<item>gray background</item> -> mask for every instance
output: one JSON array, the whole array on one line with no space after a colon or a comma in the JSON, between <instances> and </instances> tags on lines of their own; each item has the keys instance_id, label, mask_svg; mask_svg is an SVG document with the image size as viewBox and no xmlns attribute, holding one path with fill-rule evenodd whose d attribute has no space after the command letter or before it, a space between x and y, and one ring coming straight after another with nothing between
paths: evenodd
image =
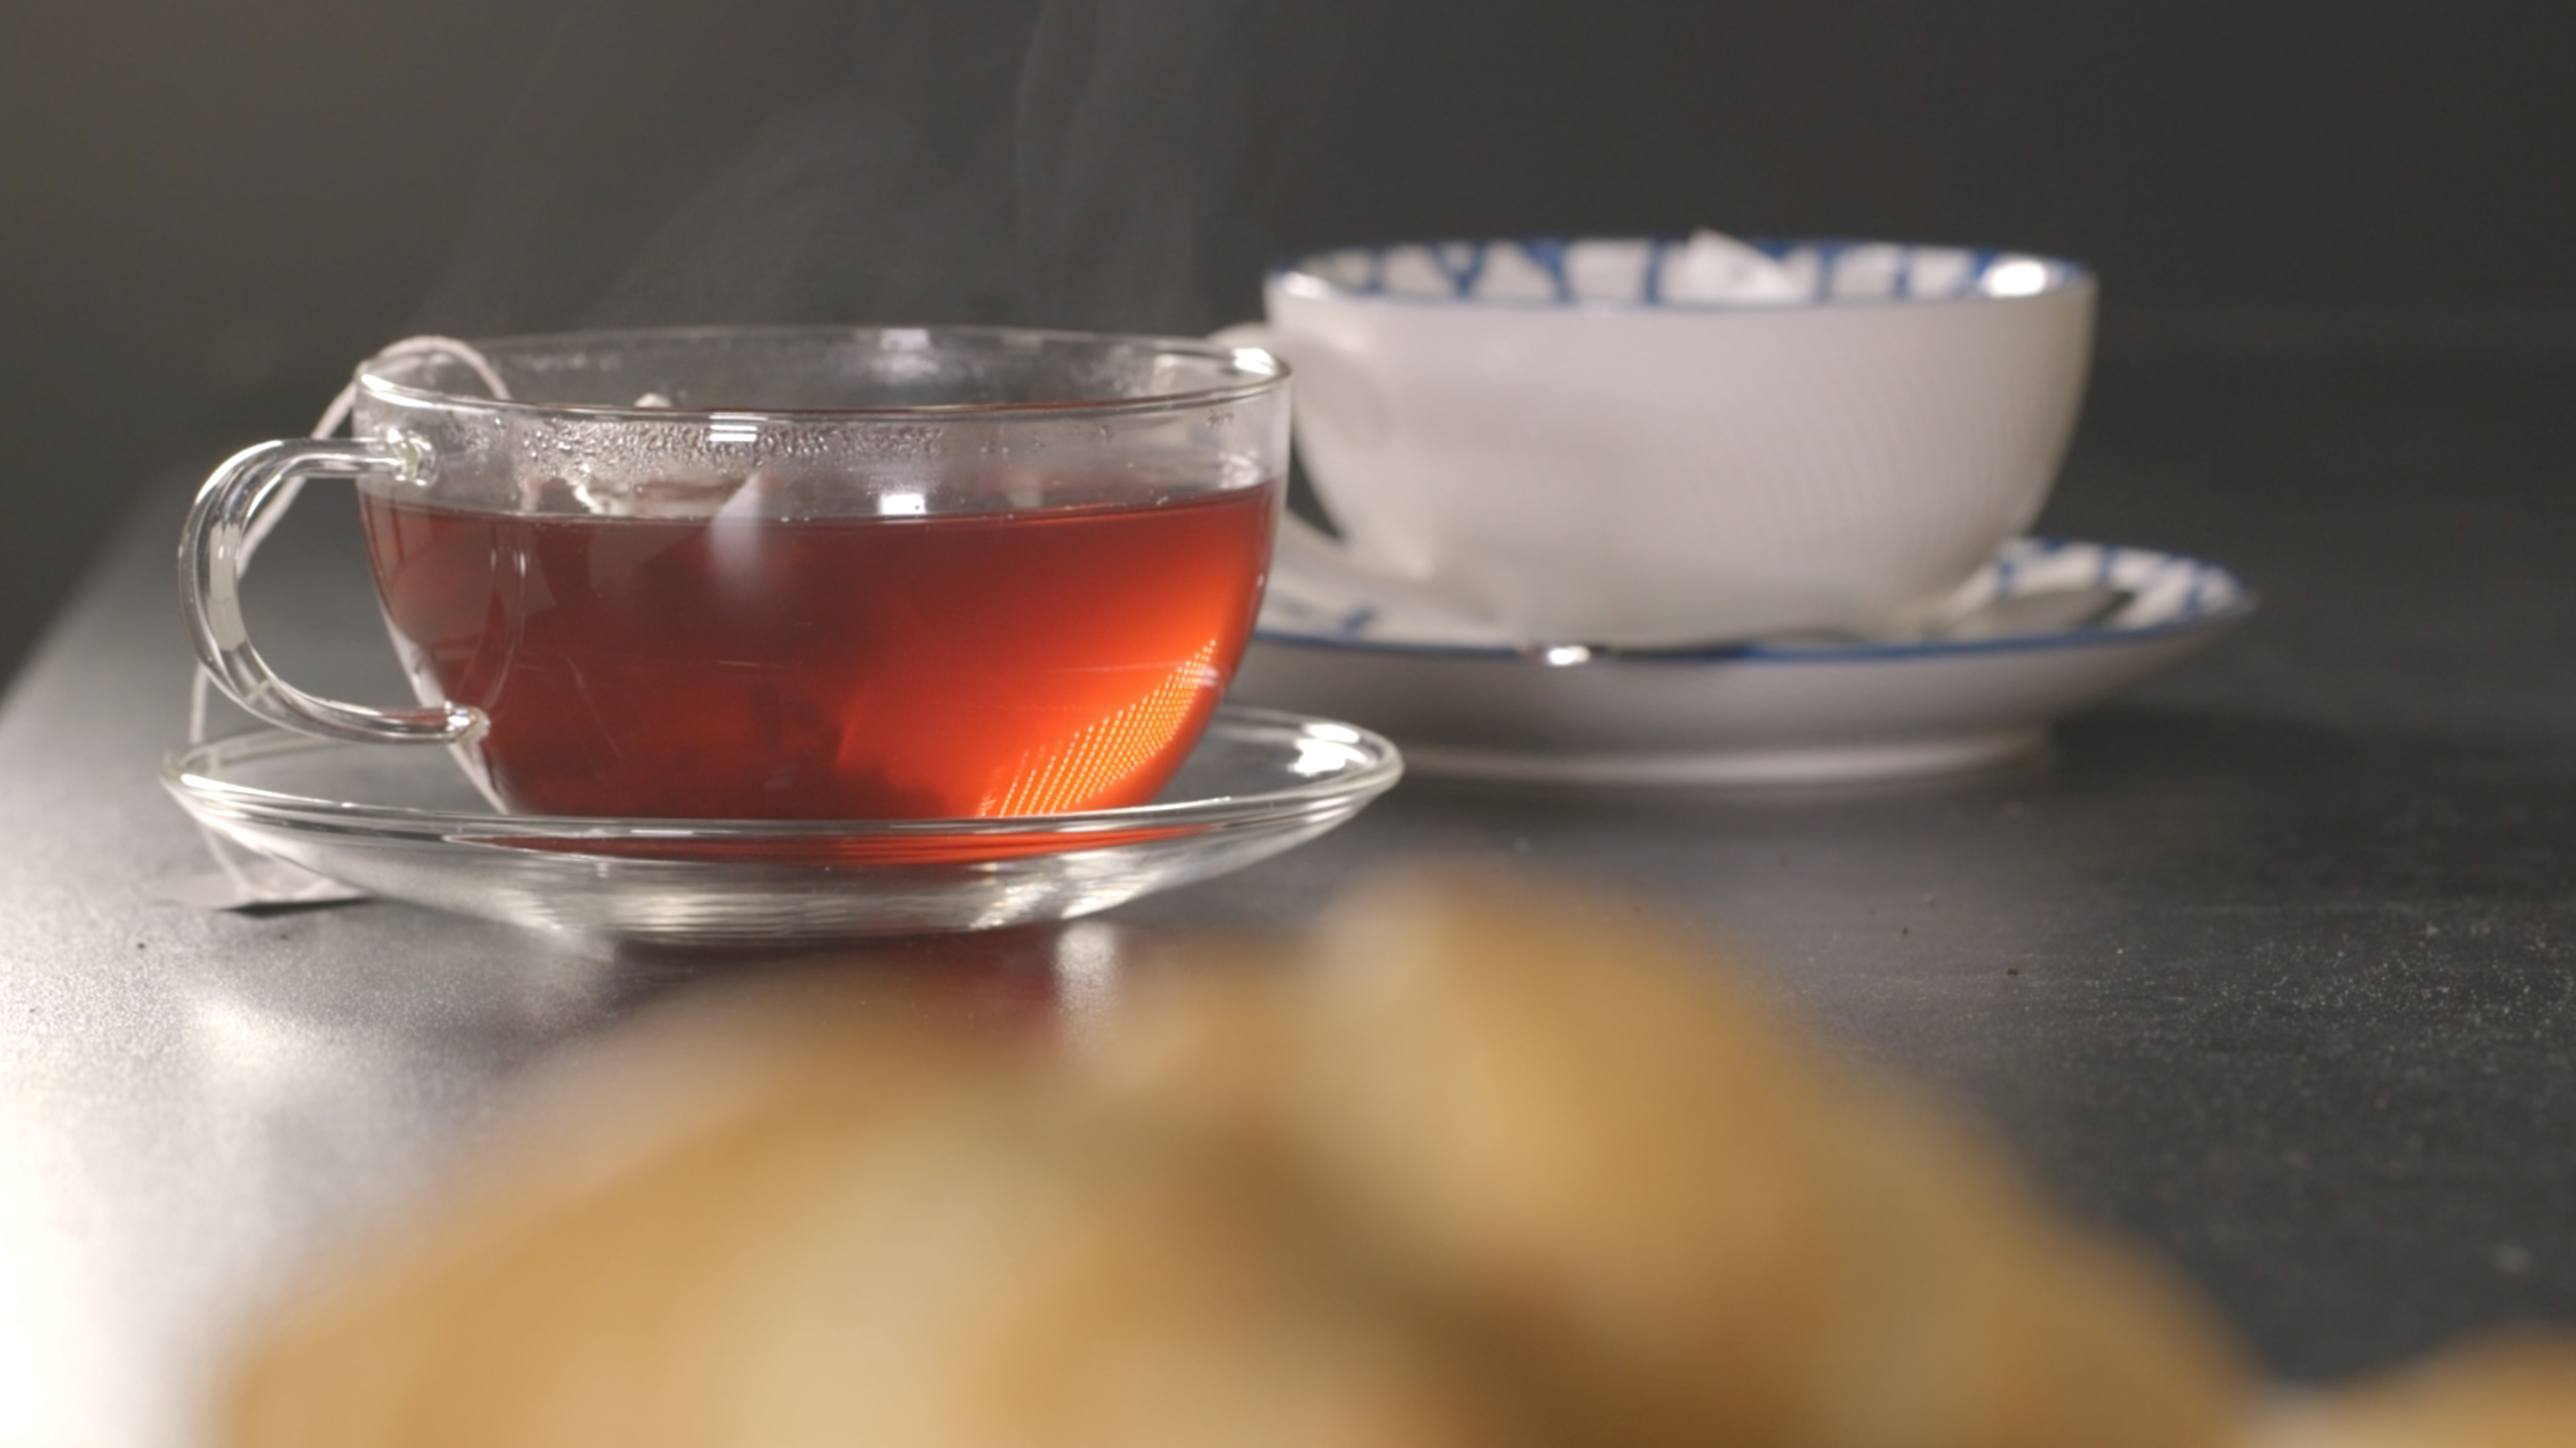
<instances>
[{"instance_id":1,"label":"gray background","mask_svg":"<svg viewBox=\"0 0 2576 1448\"><path fill-rule=\"evenodd\" d=\"M0 19L0 410L9 440L9 527L0 530L0 668L12 668L71 578L139 487L201 473L233 446L306 427L356 358L414 329L475 333L616 321L984 319L1195 328L1249 314L1262 262L1305 245L1409 235L1719 228L2008 243L2086 258L2106 277L2105 393L2180 356L2283 362L2563 358L2576 352L2569 145L2576 8L2520 3L2066 5L2039 0L1774 4L1416 0L785 0L730 6L593 0L95 1L7 7Z\"/></svg>"}]
</instances>

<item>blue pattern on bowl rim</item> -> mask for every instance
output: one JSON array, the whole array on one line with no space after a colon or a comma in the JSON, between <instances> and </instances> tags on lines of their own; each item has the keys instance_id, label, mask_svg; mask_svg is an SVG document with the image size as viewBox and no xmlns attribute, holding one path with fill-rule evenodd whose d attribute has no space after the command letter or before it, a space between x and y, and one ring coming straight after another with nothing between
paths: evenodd
<instances>
[{"instance_id":1,"label":"blue pattern on bowl rim","mask_svg":"<svg viewBox=\"0 0 2576 1448\"><path fill-rule=\"evenodd\" d=\"M1336 294L1422 304L1473 302L1483 305L1632 307L1710 310L1970 300L2008 300L2045 294L2093 281L2092 271L2080 263L2016 249L1841 238L1746 239L1742 244L1783 265L1810 290L1805 301L1672 298L1666 295L1665 279L1674 257L1692 245L1690 236L1490 238L1345 246L1308 253L1272 268L1273 279L1294 273L1330 286ZM1400 282L1390 280L1398 269L1409 274ZM1446 287L1445 294L1416 283Z\"/></svg>"},{"instance_id":2,"label":"blue pattern on bowl rim","mask_svg":"<svg viewBox=\"0 0 2576 1448\"><path fill-rule=\"evenodd\" d=\"M1450 640L1427 642L1398 609L1359 599L1333 603L1275 584L1265 602L1256 636L1261 642L1455 657L1528 658L1551 664L1832 664L2087 647L2151 641L2237 619L2255 609L2257 594L2232 571L2213 562L2151 549L2072 540L2026 537L2010 541L1951 595L1940 612L1956 618L2004 601L2083 589L2106 590L2119 598L2102 616L2079 625L1975 637L1947 635L1936 629L1924 637L1898 640L1778 639L1689 648L1634 650Z\"/></svg>"}]
</instances>

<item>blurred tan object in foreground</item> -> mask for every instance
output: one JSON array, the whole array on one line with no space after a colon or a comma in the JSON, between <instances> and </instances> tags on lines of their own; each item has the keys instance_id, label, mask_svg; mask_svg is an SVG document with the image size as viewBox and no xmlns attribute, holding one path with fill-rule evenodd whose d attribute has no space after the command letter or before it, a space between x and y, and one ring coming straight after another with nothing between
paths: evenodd
<instances>
[{"instance_id":1,"label":"blurred tan object in foreground","mask_svg":"<svg viewBox=\"0 0 2576 1448\"><path fill-rule=\"evenodd\" d=\"M1122 1015L1069 1051L1052 1037L956 1020L861 969L679 1002L572 1063L524 1109L514 1147L291 1308L246 1360L231 1407L234 1448L795 1448L832 1443L921 1448L1402 1448L1697 1444L1790 1448L2234 1448L2250 1397L2245 1371L2210 1316L2148 1262L2051 1214L1971 1131L1828 1060L1702 951L1634 921L1625 902L1551 897L1522 882L1446 878L1371 892L1286 954L1216 946L1139 984ZM2523 1448L2524 1439L2403 1439L2406 1448Z\"/></svg>"},{"instance_id":2,"label":"blurred tan object in foreground","mask_svg":"<svg viewBox=\"0 0 2576 1448\"><path fill-rule=\"evenodd\" d=\"M2249 1448L2576 1448L2576 1335L2535 1333L2503 1336L2467 1347L2339 1392L2295 1397L2265 1411L2249 1439Z\"/></svg>"},{"instance_id":3,"label":"blurred tan object in foreground","mask_svg":"<svg viewBox=\"0 0 2576 1448\"><path fill-rule=\"evenodd\" d=\"M1190 1120L1218 1138L1269 1137L1386 1274L1466 1325L1505 1379L1540 1386L1557 1411L1554 1441L1890 1448L2156 1448L2224 1442L2244 1383L2217 1326L2150 1267L2051 1218L1979 1141L1918 1103L1848 1077L1703 950L1635 922L1624 900L1552 900L1523 882L1451 881L1373 894L1339 913L1295 966L1266 979L1203 972L1136 1012L1128 1048L1095 1059L1116 1085L1107 1108Z\"/></svg>"},{"instance_id":4,"label":"blurred tan object in foreground","mask_svg":"<svg viewBox=\"0 0 2576 1448\"><path fill-rule=\"evenodd\" d=\"M245 1365L234 1400L233 1442L243 1445L450 1445L454 1448L803 1448L807 1445L1460 1445L1509 1441L1479 1426L1471 1375L1442 1363L1437 1339L1409 1333L1284 1204L1113 1123L1055 1111L1046 1062L995 1028L921 1019L918 1000L875 996L865 976L780 983L669 1009L545 1082L507 1145L455 1194L296 1305Z\"/></svg>"}]
</instances>

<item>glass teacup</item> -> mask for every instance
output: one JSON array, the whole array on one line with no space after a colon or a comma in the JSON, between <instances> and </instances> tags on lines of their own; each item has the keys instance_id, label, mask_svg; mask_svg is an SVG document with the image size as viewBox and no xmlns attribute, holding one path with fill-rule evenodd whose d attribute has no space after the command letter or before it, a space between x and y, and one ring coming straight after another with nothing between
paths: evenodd
<instances>
[{"instance_id":1,"label":"glass teacup","mask_svg":"<svg viewBox=\"0 0 2576 1448\"><path fill-rule=\"evenodd\" d=\"M650 818L922 818L1056 813L1144 803L1181 762L1225 691L1258 611L1288 456L1287 370L1267 354L1195 341L969 328L667 330L522 338L390 353L358 369L352 441L272 441L235 456L206 482L181 547L183 608L201 658L223 689L263 720L335 739L448 744L493 803L510 812ZM385 618L423 709L378 709L309 696L271 673L246 636L238 600L239 562L262 507L305 476L354 475Z\"/></svg>"}]
</instances>

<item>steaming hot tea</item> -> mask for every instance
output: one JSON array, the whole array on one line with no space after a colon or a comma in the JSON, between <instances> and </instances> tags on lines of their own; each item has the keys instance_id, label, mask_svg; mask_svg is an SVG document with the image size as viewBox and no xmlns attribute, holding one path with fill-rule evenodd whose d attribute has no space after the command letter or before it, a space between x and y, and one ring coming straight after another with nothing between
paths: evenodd
<instances>
[{"instance_id":1,"label":"steaming hot tea","mask_svg":"<svg viewBox=\"0 0 2576 1448\"><path fill-rule=\"evenodd\" d=\"M513 811L681 818L896 818L1048 813L1145 803L1177 767L1222 694L1257 613L1279 489L1258 485L1134 505L1105 504L919 516L681 517L457 510L370 488L361 492L366 535L388 620L406 664L428 692L485 711L489 731L471 745L490 789Z\"/></svg>"},{"instance_id":2,"label":"steaming hot tea","mask_svg":"<svg viewBox=\"0 0 2576 1448\"><path fill-rule=\"evenodd\" d=\"M201 488L182 534L181 608L207 679L266 722L340 741L446 747L503 812L671 820L891 820L1091 813L1150 802L1195 745L1240 661L1266 577L1288 458L1288 372L1269 353L1197 340L975 327L708 327L491 339L411 338L363 364L318 438L262 443L232 457ZM423 707L389 708L314 696L276 675L251 642L240 608L240 569L285 500L310 477L354 477L383 612ZM1146 826L1090 819L1076 833ZM329 439L343 404L353 436Z\"/></svg>"}]
</instances>

